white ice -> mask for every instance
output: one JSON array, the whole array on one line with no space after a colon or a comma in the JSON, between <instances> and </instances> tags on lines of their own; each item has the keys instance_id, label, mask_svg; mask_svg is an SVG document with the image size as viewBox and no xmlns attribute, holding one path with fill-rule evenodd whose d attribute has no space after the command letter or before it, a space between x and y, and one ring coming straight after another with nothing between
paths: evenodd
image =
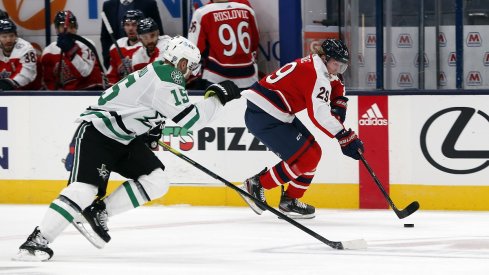
<instances>
[{"instance_id":1,"label":"white ice","mask_svg":"<svg viewBox=\"0 0 489 275\"><path fill-rule=\"evenodd\" d=\"M15 262L10 259L41 219L47 206L1 205L0 210L0 274L146 274L276 274L280 275L289 274L445 274L489 274L489 212L475 212L419 211L404 220L399 220L391 210L318 210L316 219L299 221L328 240L341 241L364 238L370 246L365 250L335 250L268 212L259 217L248 208L240 207L198 207L182 206L160 207L142 207L112 218L109 223L112 240L102 251L95 248L71 226L51 245L55 253L52 261L37 263ZM415 223L415 228L404 228L402 223Z\"/></svg>"}]
</instances>

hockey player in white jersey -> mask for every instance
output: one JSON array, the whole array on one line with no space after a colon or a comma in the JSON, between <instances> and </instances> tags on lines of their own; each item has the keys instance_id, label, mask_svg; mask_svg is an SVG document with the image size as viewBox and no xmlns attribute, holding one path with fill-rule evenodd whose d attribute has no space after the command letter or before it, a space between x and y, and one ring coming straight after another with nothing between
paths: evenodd
<instances>
[{"instance_id":1,"label":"hockey player in white jersey","mask_svg":"<svg viewBox=\"0 0 489 275\"><path fill-rule=\"evenodd\" d=\"M37 57L36 52L32 45L25 40L17 36L17 26L8 18L6 19L0 19L0 90L8 90L21 89L34 81L37 75Z\"/></svg>"},{"instance_id":2,"label":"hockey player in white jersey","mask_svg":"<svg viewBox=\"0 0 489 275\"><path fill-rule=\"evenodd\" d=\"M47 261L53 256L53 251L48 245L71 223L83 217L89 222L95 232L107 243L110 239L107 226L108 217L137 207L162 196L167 192L169 184L165 177L164 166L145 143L151 143L161 137L161 128L167 118L185 128L195 131L216 117L226 103L240 96L238 87L229 81L211 85L206 90L207 98L194 104L190 103L185 84L187 78L198 66L201 56L196 46L185 38L178 36L171 39L164 52L164 61L158 60L139 70L132 73L102 94L95 105L90 106L77 120L80 124L76 132L75 159L68 186L62 190L59 196L50 205L41 223L20 247L18 254L12 259L24 261ZM130 178L106 198L93 201L96 195L103 196L111 171Z\"/></svg>"}]
</instances>

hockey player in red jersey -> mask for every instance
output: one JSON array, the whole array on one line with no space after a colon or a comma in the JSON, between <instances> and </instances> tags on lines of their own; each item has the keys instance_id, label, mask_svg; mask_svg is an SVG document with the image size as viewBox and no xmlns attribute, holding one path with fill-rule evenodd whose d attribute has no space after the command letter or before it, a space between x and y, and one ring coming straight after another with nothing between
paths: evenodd
<instances>
[{"instance_id":1,"label":"hockey player in red jersey","mask_svg":"<svg viewBox=\"0 0 489 275\"><path fill-rule=\"evenodd\" d=\"M77 20L74 14L67 10L58 12L54 19L54 23L58 36L57 41L52 43L45 48L42 55L43 75L44 82L48 90L79 90L100 88L102 85L102 74L94 53L88 46L81 42L74 39L70 34L76 34L78 27ZM94 43L90 40L89 43Z\"/></svg>"},{"instance_id":2,"label":"hockey player in red jersey","mask_svg":"<svg viewBox=\"0 0 489 275\"><path fill-rule=\"evenodd\" d=\"M36 51L30 43L23 39L17 36L17 26L8 18L6 19L0 19L0 90L6 90L39 89L41 85L29 85L34 84L37 74L37 58Z\"/></svg>"},{"instance_id":3,"label":"hockey player in red jersey","mask_svg":"<svg viewBox=\"0 0 489 275\"><path fill-rule=\"evenodd\" d=\"M167 35L160 36L157 24L152 18L148 17L139 21L137 27L137 32L141 42L143 46L136 50L133 55L132 60L132 66L134 71L138 70L155 61L162 58L163 51L171 37Z\"/></svg>"},{"instance_id":4,"label":"hockey player in red jersey","mask_svg":"<svg viewBox=\"0 0 489 275\"><path fill-rule=\"evenodd\" d=\"M206 87L206 82L215 83L225 80L232 80L239 88L248 88L258 80L258 72L254 57L258 48L259 36L254 10L244 4L224 0L214 0L213 2L198 9L194 13L188 33L189 40L193 41L199 48L202 54L209 53L203 62L203 70L202 79Z\"/></svg>"},{"instance_id":5,"label":"hockey player in red jersey","mask_svg":"<svg viewBox=\"0 0 489 275\"><path fill-rule=\"evenodd\" d=\"M117 40L117 44L124 58L122 60L115 45L111 45L109 54L110 56L110 66L108 70L107 77L110 84L113 85L133 71L132 64L132 57L135 51L139 49L142 45L139 39L137 31L137 23L144 18L144 14L139 10L128 10L122 20L121 24L126 36Z\"/></svg>"},{"instance_id":6,"label":"hockey player in red jersey","mask_svg":"<svg viewBox=\"0 0 489 275\"><path fill-rule=\"evenodd\" d=\"M346 46L341 40L327 39L317 50L317 54L313 54L289 63L255 83L251 88L242 92L242 96L248 100L245 115L245 123L250 132L283 160L276 165L246 180L241 188L266 204L264 189L271 189L289 183L286 191L282 193L279 206L279 210L291 218L313 218L315 214L315 208L298 200L302 197L312 181L322 154L319 144L315 141L314 137L294 114L305 109L309 117L315 126L330 137L338 140L343 154L358 160L360 156L358 150L363 151L363 143L351 129L346 129L343 124L346 115L347 101L344 85L337 76L346 70L349 54ZM261 214L264 209L247 198L243 197L250 206L257 214Z\"/></svg>"}]
</instances>

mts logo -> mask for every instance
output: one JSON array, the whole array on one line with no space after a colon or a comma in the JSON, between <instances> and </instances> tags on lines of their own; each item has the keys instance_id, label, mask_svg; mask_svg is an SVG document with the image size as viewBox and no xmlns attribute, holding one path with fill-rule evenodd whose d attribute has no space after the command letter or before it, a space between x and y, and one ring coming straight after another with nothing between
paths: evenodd
<instances>
[{"instance_id":1,"label":"mts logo","mask_svg":"<svg viewBox=\"0 0 489 275\"><path fill-rule=\"evenodd\" d=\"M376 46L376 35L374 34L367 34L366 41L366 47L369 48L375 48Z\"/></svg>"},{"instance_id":2,"label":"mts logo","mask_svg":"<svg viewBox=\"0 0 489 275\"><path fill-rule=\"evenodd\" d=\"M426 53L423 55L423 59L424 67L428 67L429 65L429 60L427 55ZM416 56L414 60L414 64L416 68L417 67L419 66L420 58L419 54L420 53L416 54Z\"/></svg>"},{"instance_id":3,"label":"mts logo","mask_svg":"<svg viewBox=\"0 0 489 275\"><path fill-rule=\"evenodd\" d=\"M482 43L482 39L480 33L478 32L469 32L466 39L466 43L468 47L480 47Z\"/></svg>"},{"instance_id":4,"label":"mts logo","mask_svg":"<svg viewBox=\"0 0 489 275\"><path fill-rule=\"evenodd\" d=\"M384 53L383 58L383 64L384 66L395 67L396 63L396 61L394 55L391 53Z\"/></svg>"},{"instance_id":5,"label":"mts logo","mask_svg":"<svg viewBox=\"0 0 489 275\"><path fill-rule=\"evenodd\" d=\"M402 87L412 87L413 85L413 79L410 73L408 72L403 72L399 74L398 81L397 81L399 86Z\"/></svg>"},{"instance_id":6,"label":"mts logo","mask_svg":"<svg viewBox=\"0 0 489 275\"><path fill-rule=\"evenodd\" d=\"M445 86L447 85L447 81L446 74L442 71L440 71L439 76L439 85L441 86Z\"/></svg>"},{"instance_id":7,"label":"mts logo","mask_svg":"<svg viewBox=\"0 0 489 275\"><path fill-rule=\"evenodd\" d=\"M451 66L455 66L456 64L456 53L454 52L450 52L449 54L448 61L448 65Z\"/></svg>"},{"instance_id":8,"label":"mts logo","mask_svg":"<svg viewBox=\"0 0 489 275\"><path fill-rule=\"evenodd\" d=\"M447 43L447 40L445 35L444 32L440 32L438 36L439 46L442 47L446 47Z\"/></svg>"},{"instance_id":9,"label":"mts logo","mask_svg":"<svg viewBox=\"0 0 489 275\"><path fill-rule=\"evenodd\" d=\"M481 86L482 84L482 77L480 72L478 71L470 71L467 76L466 82L468 86Z\"/></svg>"},{"instance_id":10,"label":"mts logo","mask_svg":"<svg viewBox=\"0 0 489 275\"><path fill-rule=\"evenodd\" d=\"M413 42L410 34L406 33L404 33L399 35L397 43L399 49L400 48L412 48Z\"/></svg>"},{"instance_id":11,"label":"mts logo","mask_svg":"<svg viewBox=\"0 0 489 275\"><path fill-rule=\"evenodd\" d=\"M489 52L485 52L483 61L484 65L485 66L489 66Z\"/></svg>"},{"instance_id":12,"label":"mts logo","mask_svg":"<svg viewBox=\"0 0 489 275\"><path fill-rule=\"evenodd\" d=\"M0 155L0 168L4 169L8 169L9 167L9 154L8 147L0 147L1 150ZM8 130L8 111L7 107L0 107L0 134L2 130Z\"/></svg>"},{"instance_id":13,"label":"mts logo","mask_svg":"<svg viewBox=\"0 0 489 275\"><path fill-rule=\"evenodd\" d=\"M365 63L364 56L362 53L358 53L357 58L358 56L358 66L360 67L364 67Z\"/></svg>"},{"instance_id":14,"label":"mts logo","mask_svg":"<svg viewBox=\"0 0 489 275\"><path fill-rule=\"evenodd\" d=\"M169 145L173 146L171 145L173 138L177 138L179 143L178 148L183 151L188 151L192 149L194 144L194 141L192 135L193 132L181 127L175 126L165 126L162 132L163 143L164 142Z\"/></svg>"},{"instance_id":15,"label":"mts logo","mask_svg":"<svg viewBox=\"0 0 489 275\"><path fill-rule=\"evenodd\" d=\"M376 73L374 72L368 72L366 77L366 81L368 86L376 86L377 79L376 77Z\"/></svg>"}]
</instances>

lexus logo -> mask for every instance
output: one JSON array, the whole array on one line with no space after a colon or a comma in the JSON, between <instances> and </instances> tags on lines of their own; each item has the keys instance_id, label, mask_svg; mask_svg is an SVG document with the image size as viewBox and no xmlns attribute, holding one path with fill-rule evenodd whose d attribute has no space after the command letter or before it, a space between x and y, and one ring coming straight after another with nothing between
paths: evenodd
<instances>
[{"instance_id":1,"label":"lexus logo","mask_svg":"<svg viewBox=\"0 0 489 275\"><path fill-rule=\"evenodd\" d=\"M463 150L457 142L464 131L469 122L473 117L475 113L489 123L489 116L482 111L467 107L452 107L440 111L431 116L424 125L421 131L420 140L420 144L422 152L425 157L431 165L440 170L448 173L457 174L468 174L477 172L482 170L489 166L489 150ZM452 112L459 112L459 114L441 145L441 152L446 158L453 159L450 161L446 161L442 164L442 160L436 161L432 154L430 154L427 145L427 135L430 128L435 121L439 119L443 119L443 116ZM458 159L480 159L482 163L480 164L476 164L475 167L463 169L447 167L449 162L455 167L453 160ZM478 144L485 141L487 144L487 139L479 138ZM486 125L478 128L487 129L487 124L483 124ZM430 149L436 148L436 146L431 146Z\"/></svg>"}]
</instances>

